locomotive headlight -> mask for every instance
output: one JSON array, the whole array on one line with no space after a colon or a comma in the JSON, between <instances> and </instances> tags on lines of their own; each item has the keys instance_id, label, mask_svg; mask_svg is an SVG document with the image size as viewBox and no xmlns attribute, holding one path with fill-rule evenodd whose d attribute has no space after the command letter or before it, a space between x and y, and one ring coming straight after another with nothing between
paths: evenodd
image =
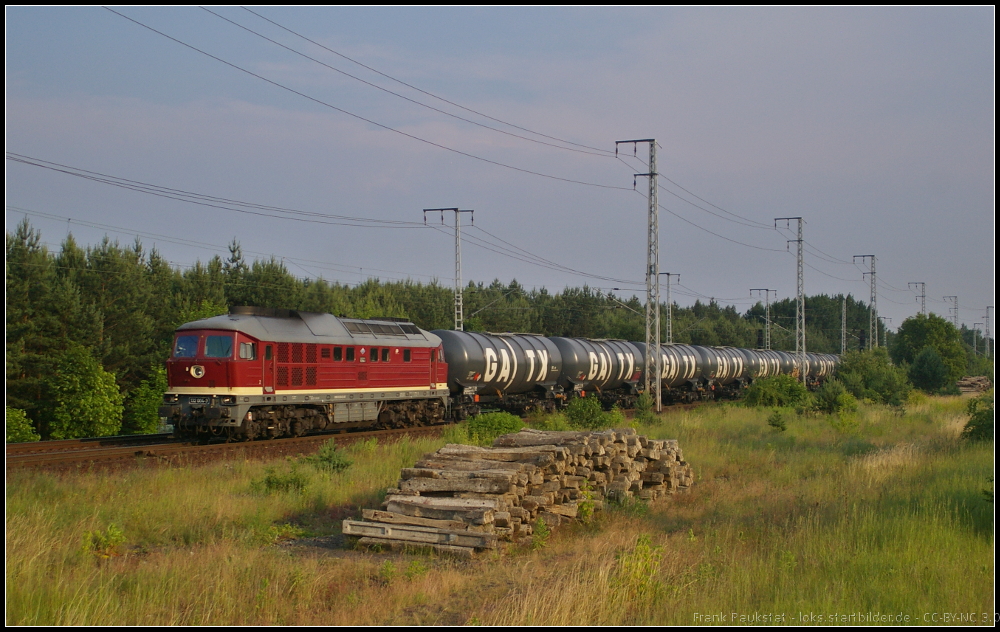
<instances>
[{"instance_id":1,"label":"locomotive headlight","mask_svg":"<svg viewBox=\"0 0 1000 632\"><path fill-rule=\"evenodd\" d=\"M166 404L173 404L179 402L179 396L176 394L168 394L163 395L163 402Z\"/></svg>"},{"instance_id":2,"label":"locomotive headlight","mask_svg":"<svg viewBox=\"0 0 1000 632\"><path fill-rule=\"evenodd\" d=\"M224 396L220 398L221 405L236 405L238 399L234 396Z\"/></svg>"},{"instance_id":3,"label":"locomotive headlight","mask_svg":"<svg viewBox=\"0 0 1000 632\"><path fill-rule=\"evenodd\" d=\"M199 365L194 365L190 367L190 372L192 376L197 379L203 377L205 374L205 370L203 366Z\"/></svg>"}]
</instances>

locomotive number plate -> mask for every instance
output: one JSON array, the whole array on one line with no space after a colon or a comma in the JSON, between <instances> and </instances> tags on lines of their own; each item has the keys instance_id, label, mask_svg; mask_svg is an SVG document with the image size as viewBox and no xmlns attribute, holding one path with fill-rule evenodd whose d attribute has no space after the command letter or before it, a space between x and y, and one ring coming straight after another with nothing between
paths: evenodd
<instances>
[{"instance_id":1,"label":"locomotive number plate","mask_svg":"<svg viewBox=\"0 0 1000 632\"><path fill-rule=\"evenodd\" d=\"M191 397L188 401L189 404L209 404L209 398L205 397Z\"/></svg>"}]
</instances>

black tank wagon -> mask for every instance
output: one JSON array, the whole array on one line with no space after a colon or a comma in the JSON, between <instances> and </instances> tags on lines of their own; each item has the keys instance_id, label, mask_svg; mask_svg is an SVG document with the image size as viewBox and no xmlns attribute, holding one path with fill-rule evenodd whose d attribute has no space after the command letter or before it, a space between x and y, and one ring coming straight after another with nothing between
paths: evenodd
<instances>
[{"instance_id":1,"label":"black tank wagon","mask_svg":"<svg viewBox=\"0 0 1000 632\"><path fill-rule=\"evenodd\" d=\"M506 334L435 330L433 334L441 338L449 369L448 382L455 419L461 419L489 407L520 414L536 409L554 411L576 397L597 396L607 409L613 406L632 407L643 388L646 352L645 343L620 340L547 337L531 334ZM780 374L799 375L799 359L790 352L676 344L658 346L661 374L661 400L667 403L736 398L755 380ZM806 380L812 387L832 375L838 361L836 356L808 353Z\"/></svg>"}]
</instances>

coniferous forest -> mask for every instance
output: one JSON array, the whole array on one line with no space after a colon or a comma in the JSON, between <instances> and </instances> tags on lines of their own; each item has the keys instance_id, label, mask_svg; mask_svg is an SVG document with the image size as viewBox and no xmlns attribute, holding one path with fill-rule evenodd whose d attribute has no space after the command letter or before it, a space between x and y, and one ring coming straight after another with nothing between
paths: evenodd
<instances>
[{"instance_id":1,"label":"coniferous forest","mask_svg":"<svg viewBox=\"0 0 1000 632\"><path fill-rule=\"evenodd\" d=\"M369 280L356 285L296 277L277 259L246 261L236 240L227 259L217 256L183 270L172 266L154 249L146 249L139 240L127 245L106 238L96 246L80 247L70 234L55 253L42 244L41 233L24 219L6 239L6 379L9 441L12 419L21 419L26 439L51 439L152 432L159 426L156 410L166 386L164 366L175 327L188 321L225 313L231 305L251 305L330 313L351 317L405 317L424 330L453 328L453 289L447 283ZM470 282L464 289L466 331L527 332L556 336L645 340L644 309L639 296L624 302L587 286L565 288L557 292L496 281L489 284ZM760 302L744 314L732 307L698 301L688 307L673 306L673 342L755 348L762 346L765 308ZM806 298L807 347L811 352L840 353L842 296L819 295ZM794 349L795 300L790 297L771 304L772 349ZM857 350L869 328L867 304L847 296L847 346Z\"/></svg>"}]
</instances>

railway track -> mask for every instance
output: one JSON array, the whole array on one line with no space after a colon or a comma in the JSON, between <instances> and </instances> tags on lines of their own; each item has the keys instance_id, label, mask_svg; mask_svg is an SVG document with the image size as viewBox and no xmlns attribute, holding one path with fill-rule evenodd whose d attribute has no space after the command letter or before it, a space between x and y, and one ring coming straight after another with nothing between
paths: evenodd
<instances>
[{"instance_id":1,"label":"railway track","mask_svg":"<svg viewBox=\"0 0 1000 632\"><path fill-rule=\"evenodd\" d=\"M42 469L50 471L69 471L108 468L147 467L165 465L190 465L230 458L273 458L310 454L318 450L321 445L332 439L339 447L371 438L392 442L405 436L416 437L438 435L447 425L416 428L314 435L296 438L248 442L199 445L167 435L144 435L152 441L142 443L126 437L107 437L81 441L76 440L38 442L8 445L6 463L7 470L20 469ZM63 444L44 448L35 444Z\"/></svg>"},{"instance_id":2,"label":"railway track","mask_svg":"<svg viewBox=\"0 0 1000 632\"><path fill-rule=\"evenodd\" d=\"M304 437L234 443L200 444L168 434L133 435L7 444L6 450L6 466L8 471L16 469L41 469L53 471L65 471L104 468L148 467L169 464L195 464L228 458L276 458L314 453L324 443L332 438L339 447L370 438L393 441L403 436L432 436L440 433L446 425L406 429L318 434ZM680 412L699 408L703 403L664 405L663 413ZM628 410L625 414L631 419L634 411Z\"/></svg>"},{"instance_id":3,"label":"railway track","mask_svg":"<svg viewBox=\"0 0 1000 632\"><path fill-rule=\"evenodd\" d=\"M180 440L175 438L169 433L161 433L159 434L131 435L61 440L39 441L21 443L7 444L6 449L7 457L35 454L60 453L91 450L121 446L142 446L169 443Z\"/></svg>"}]
</instances>

